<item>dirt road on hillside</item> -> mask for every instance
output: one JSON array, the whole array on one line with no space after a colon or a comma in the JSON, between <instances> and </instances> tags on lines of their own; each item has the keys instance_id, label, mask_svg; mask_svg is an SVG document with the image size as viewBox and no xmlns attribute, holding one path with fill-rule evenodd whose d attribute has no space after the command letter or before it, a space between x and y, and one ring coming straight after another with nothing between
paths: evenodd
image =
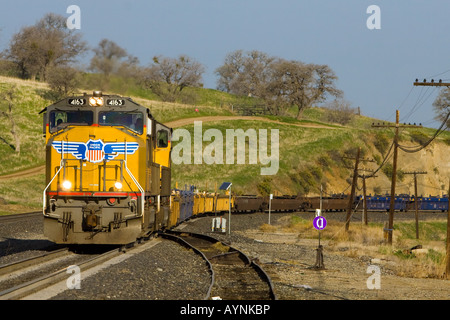
<instances>
[{"instance_id":1,"label":"dirt road on hillside","mask_svg":"<svg viewBox=\"0 0 450 320\"><path fill-rule=\"evenodd\" d=\"M164 123L169 127L174 128L180 127L192 124L196 121L208 122L219 121L247 120L248 121L260 121L280 124L285 125L291 125L300 127L311 128L336 129L335 127L331 127L329 126L311 123L310 124L306 124L290 123L268 119L268 118L252 116L206 116L204 117L200 117L181 119L168 122Z\"/></svg>"},{"instance_id":2,"label":"dirt road on hillside","mask_svg":"<svg viewBox=\"0 0 450 320\"><path fill-rule=\"evenodd\" d=\"M0 181L5 180L16 178L22 178L36 175L45 173L45 165L37 167L29 169L28 169L10 174L0 176Z\"/></svg>"}]
</instances>

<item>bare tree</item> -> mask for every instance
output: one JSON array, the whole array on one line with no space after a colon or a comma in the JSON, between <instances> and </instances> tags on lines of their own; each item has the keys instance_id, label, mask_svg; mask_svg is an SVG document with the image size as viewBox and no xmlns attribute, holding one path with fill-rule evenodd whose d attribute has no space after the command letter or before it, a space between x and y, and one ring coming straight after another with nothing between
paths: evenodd
<instances>
[{"instance_id":1,"label":"bare tree","mask_svg":"<svg viewBox=\"0 0 450 320\"><path fill-rule=\"evenodd\" d=\"M80 84L80 75L78 70L72 67L66 66L60 67L53 67L49 69L48 74L48 83L53 92L54 100L58 100L66 96L73 94L77 91L77 88Z\"/></svg>"},{"instance_id":2,"label":"bare tree","mask_svg":"<svg viewBox=\"0 0 450 320\"><path fill-rule=\"evenodd\" d=\"M336 74L326 65L305 64L303 62L272 57L262 52L252 51L245 53L240 49L226 56L224 65L216 69L216 73L219 77L218 82L218 89L240 95L251 95L263 99L273 114L279 114L293 106L297 107L297 118L301 117L303 110L313 104L325 101L327 94L338 97L343 93L335 87Z\"/></svg>"},{"instance_id":3,"label":"bare tree","mask_svg":"<svg viewBox=\"0 0 450 320\"><path fill-rule=\"evenodd\" d=\"M166 101L175 101L180 95L184 88L189 87L198 87L202 86L202 75L205 69L202 64L185 55L181 55L177 58L158 56L153 57L153 63L145 70L144 81L145 86L151 89L156 94Z\"/></svg>"},{"instance_id":4,"label":"bare tree","mask_svg":"<svg viewBox=\"0 0 450 320\"><path fill-rule=\"evenodd\" d=\"M117 73L122 64L126 62L123 60L129 56L127 51L118 45L113 41L106 39L100 41L98 46L93 50L95 54L93 58L91 59L90 70L101 73L107 77L114 73Z\"/></svg>"},{"instance_id":5,"label":"bare tree","mask_svg":"<svg viewBox=\"0 0 450 320\"><path fill-rule=\"evenodd\" d=\"M216 73L219 77L218 82L218 89L221 90L239 95L246 95L260 97L265 97L270 75L270 65L275 59L262 52L255 50L245 53L241 50L237 50L227 55L225 59L224 65L216 69Z\"/></svg>"},{"instance_id":6,"label":"bare tree","mask_svg":"<svg viewBox=\"0 0 450 320\"><path fill-rule=\"evenodd\" d=\"M334 82L337 78L332 70L328 66L324 65L306 64L299 61L288 61L283 59L279 59L271 65L272 75L268 89L272 100L286 107L296 106L297 110L296 118L299 120L305 108L310 107L315 103L319 103L325 101L327 94L338 97L343 93L334 86Z\"/></svg>"},{"instance_id":7,"label":"bare tree","mask_svg":"<svg viewBox=\"0 0 450 320\"><path fill-rule=\"evenodd\" d=\"M29 77L35 79L39 74L40 80L46 81L47 72L50 67L66 65L75 61L77 56L83 53L87 50L87 46L85 42L81 40L81 35L76 33L65 26L66 20L63 16L51 13L48 13L33 26L23 27L18 33L13 36L8 48L5 52L5 56L16 64L23 78Z\"/></svg>"},{"instance_id":8,"label":"bare tree","mask_svg":"<svg viewBox=\"0 0 450 320\"><path fill-rule=\"evenodd\" d=\"M93 49L95 54L91 61L89 69L100 74L94 77L95 85L99 87L101 90L105 90L109 87L110 81L112 75L117 75L128 79L135 76L138 72L139 59L131 55L123 48L118 45L113 41L107 39L103 39L99 43L97 47ZM120 89L124 89L123 85Z\"/></svg>"},{"instance_id":9,"label":"bare tree","mask_svg":"<svg viewBox=\"0 0 450 320\"><path fill-rule=\"evenodd\" d=\"M450 120L449 116L450 110L450 88L445 88L447 89L441 90L441 91L436 99L433 104L434 109L436 113L436 120L441 121L445 121L443 120L447 119L447 123L446 124L448 130L450 127Z\"/></svg>"},{"instance_id":10,"label":"bare tree","mask_svg":"<svg viewBox=\"0 0 450 320\"><path fill-rule=\"evenodd\" d=\"M344 100L335 99L330 103L325 106L328 109L324 115L326 121L338 123L344 125L348 124L355 116L355 109L350 107L350 103Z\"/></svg>"},{"instance_id":11,"label":"bare tree","mask_svg":"<svg viewBox=\"0 0 450 320\"><path fill-rule=\"evenodd\" d=\"M13 61L17 65L20 74L22 78L26 78L30 77L34 81L38 73L42 67L42 60L41 47L35 39L38 39L38 30L34 27L24 27L19 33L13 35L9 48L5 52L6 58Z\"/></svg>"},{"instance_id":12,"label":"bare tree","mask_svg":"<svg viewBox=\"0 0 450 320\"><path fill-rule=\"evenodd\" d=\"M11 129L10 131L15 141L15 145L14 148L16 153L20 156L20 149L21 143L19 135L17 130L17 126L13 115L16 86L14 85L0 95L0 115L8 119L10 123ZM6 140L2 138L2 140Z\"/></svg>"}]
</instances>

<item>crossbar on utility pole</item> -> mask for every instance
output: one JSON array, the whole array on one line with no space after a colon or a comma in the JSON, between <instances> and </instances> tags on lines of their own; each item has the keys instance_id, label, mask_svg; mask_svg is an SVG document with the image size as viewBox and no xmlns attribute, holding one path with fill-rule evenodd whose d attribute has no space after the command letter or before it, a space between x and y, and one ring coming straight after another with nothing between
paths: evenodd
<instances>
[{"instance_id":1,"label":"crossbar on utility pole","mask_svg":"<svg viewBox=\"0 0 450 320\"><path fill-rule=\"evenodd\" d=\"M414 176L414 181L415 199L415 213L416 235L416 239L419 239L419 235L418 208L418 201L417 182L417 174L427 174L427 172L425 171L414 171L412 172L404 172L404 174L413 174Z\"/></svg>"},{"instance_id":2,"label":"crossbar on utility pole","mask_svg":"<svg viewBox=\"0 0 450 320\"><path fill-rule=\"evenodd\" d=\"M449 87L450 85L450 83L445 83L441 81L443 80L439 80L439 82L434 82L434 79L431 80L431 82L426 82L426 79L423 80L423 82L419 82L417 78L416 81L412 84L415 86L445 86Z\"/></svg>"}]
</instances>

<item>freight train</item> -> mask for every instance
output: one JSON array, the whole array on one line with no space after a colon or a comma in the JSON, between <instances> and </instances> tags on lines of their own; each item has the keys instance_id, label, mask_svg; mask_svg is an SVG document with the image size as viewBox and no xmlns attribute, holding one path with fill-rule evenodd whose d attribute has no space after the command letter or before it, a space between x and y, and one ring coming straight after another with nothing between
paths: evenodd
<instances>
[{"instance_id":1,"label":"freight train","mask_svg":"<svg viewBox=\"0 0 450 320\"><path fill-rule=\"evenodd\" d=\"M271 201L271 210L276 211L314 211L322 206L322 212L333 211L347 211L349 203L349 195L340 194L322 197L322 204L320 204L320 197L316 196L312 197L300 196L288 196L274 197ZM249 211L267 211L269 208L269 201L268 197L247 196L234 196L234 211L240 212ZM448 210L449 203L448 196L442 196L417 197L418 206L418 210L423 211L440 211L444 212ZM377 195L375 196L367 196L366 202L368 211L390 211L390 196L386 195L385 196ZM405 212L415 210L415 197L402 194L395 196L394 207L394 211L403 211ZM356 196L351 205L353 210L363 210L363 196Z\"/></svg>"},{"instance_id":2,"label":"freight train","mask_svg":"<svg viewBox=\"0 0 450 320\"><path fill-rule=\"evenodd\" d=\"M215 193L196 192L194 187L185 187L185 190L175 190L172 196L172 207L173 217L177 219L171 222L177 224L190 218L204 214L217 213L221 214L229 211L229 195L219 195ZM231 197L231 212L236 213L267 212L269 209L269 201L271 212L303 212L314 211L320 208L320 197L288 196L275 196L271 200L267 197L252 195L235 195ZM322 212L343 212L348 209L349 199L348 195L339 194L322 198ZM431 197L418 197L418 210L435 212L448 210L448 196L438 197L439 196ZM368 211L389 211L390 203L390 196L368 196L366 200ZM395 211L410 211L415 210L414 198L407 195L398 195L395 200ZM356 196L352 204L352 210L362 211L362 196Z\"/></svg>"},{"instance_id":3,"label":"freight train","mask_svg":"<svg viewBox=\"0 0 450 320\"><path fill-rule=\"evenodd\" d=\"M132 242L149 231L158 229L169 224L170 216L171 181L170 154L172 129L154 119L149 109L136 103L132 99L114 95L105 95L96 90L92 95L86 94L63 99L47 107L40 112L43 116L43 131L46 142L46 187L43 194L44 235L54 243L74 244L124 244Z\"/></svg>"},{"instance_id":4,"label":"freight train","mask_svg":"<svg viewBox=\"0 0 450 320\"><path fill-rule=\"evenodd\" d=\"M157 121L148 109L129 98L115 95L105 95L96 90L92 95L86 94L63 99L47 107L39 113L43 115L43 132L46 143L46 185L43 194L44 235L53 242L63 244L127 244L160 229L171 228L192 217L204 214L229 212L230 208L234 214L269 210L269 198L252 195L233 196L195 191L195 187L171 190L171 165L170 158L172 129ZM320 207L320 197L278 196L270 200L270 210L274 212L315 210ZM322 211L346 211L348 206L348 195L335 195L322 198ZM448 210L448 198L429 197L418 199L421 210ZM389 197L367 197L368 210L389 210ZM396 210L411 210L413 201L409 196L396 197ZM360 196L352 204L353 209L359 209Z\"/></svg>"}]
</instances>

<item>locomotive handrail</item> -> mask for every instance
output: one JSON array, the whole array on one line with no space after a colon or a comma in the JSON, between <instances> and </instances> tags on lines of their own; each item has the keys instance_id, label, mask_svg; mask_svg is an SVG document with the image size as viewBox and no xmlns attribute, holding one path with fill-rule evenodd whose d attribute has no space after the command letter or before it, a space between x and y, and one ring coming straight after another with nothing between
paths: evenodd
<instances>
[{"instance_id":1,"label":"locomotive handrail","mask_svg":"<svg viewBox=\"0 0 450 320\"><path fill-rule=\"evenodd\" d=\"M60 167L49 183L46 187L43 192L43 215L47 215L45 214L46 204L46 192L48 188L49 188L53 181L59 173L64 166L63 163L64 162L62 158L60 165Z\"/></svg>"},{"instance_id":2,"label":"locomotive handrail","mask_svg":"<svg viewBox=\"0 0 450 320\"><path fill-rule=\"evenodd\" d=\"M125 162L125 168L127 172L141 192L141 211L140 216L143 216L144 212L145 198L145 191L140 185L134 176L128 168L127 164L127 160L125 158L124 164Z\"/></svg>"},{"instance_id":3,"label":"locomotive handrail","mask_svg":"<svg viewBox=\"0 0 450 320\"><path fill-rule=\"evenodd\" d=\"M141 216L144 220L144 216L145 196L145 191L140 185L134 176L128 168L127 161L127 142L125 138L125 151L124 158L125 168L127 172L141 192L141 209L140 218Z\"/></svg>"}]
</instances>

